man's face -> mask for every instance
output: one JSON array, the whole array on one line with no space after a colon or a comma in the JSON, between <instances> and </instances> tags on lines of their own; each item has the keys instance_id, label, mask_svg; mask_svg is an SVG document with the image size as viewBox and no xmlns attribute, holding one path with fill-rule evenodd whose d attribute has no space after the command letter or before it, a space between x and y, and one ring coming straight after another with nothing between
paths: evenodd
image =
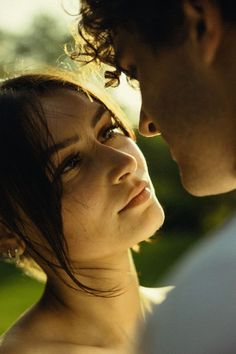
<instances>
[{"instance_id":1,"label":"man's face","mask_svg":"<svg viewBox=\"0 0 236 354\"><path fill-rule=\"evenodd\" d=\"M235 121L232 117L232 108L221 81L217 66L205 66L197 49L188 38L185 43L174 49L164 49L158 52L153 50L137 36L124 30L120 30L114 38L117 60L122 69L135 71L140 84L142 99L139 128L141 135L152 136L160 132L169 145L172 156L178 164L183 185L191 193L197 196L222 193L236 188L235 133Z\"/></svg>"}]
</instances>

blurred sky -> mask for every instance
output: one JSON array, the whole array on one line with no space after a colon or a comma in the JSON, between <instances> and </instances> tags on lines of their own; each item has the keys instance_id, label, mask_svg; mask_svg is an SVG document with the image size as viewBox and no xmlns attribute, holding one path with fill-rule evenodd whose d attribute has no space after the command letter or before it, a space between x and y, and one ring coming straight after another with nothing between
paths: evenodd
<instances>
[{"instance_id":1,"label":"blurred sky","mask_svg":"<svg viewBox=\"0 0 236 354\"><path fill-rule=\"evenodd\" d=\"M77 9L79 8L79 1L75 0L0 0L0 9L1 7L0 16L0 27L12 32L24 31L30 25L33 20L34 15L40 12L43 12L56 17L61 21L62 26L66 26L68 23L72 22L74 17L69 15L63 10L63 6L71 12L75 14Z\"/></svg>"},{"instance_id":2,"label":"blurred sky","mask_svg":"<svg viewBox=\"0 0 236 354\"><path fill-rule=\"evenodd\" d=\"M41 12L57 18L62 27L65 31L69 31L70 24L76 19L76 16L72 16L67 13L68 12L75 15L79 12L79 0L0 0L0 27L8 31L18 33L25 30L33 24L35 15L37 15ZM138 120L140 105L140 96L139 92L132 89L126 84L126 80L123 77L122 83L118 89L114 89L114 93L118 101L127 107L127 114L131 116L132 121L136 126Z\"/></svg>"}]
</instances>

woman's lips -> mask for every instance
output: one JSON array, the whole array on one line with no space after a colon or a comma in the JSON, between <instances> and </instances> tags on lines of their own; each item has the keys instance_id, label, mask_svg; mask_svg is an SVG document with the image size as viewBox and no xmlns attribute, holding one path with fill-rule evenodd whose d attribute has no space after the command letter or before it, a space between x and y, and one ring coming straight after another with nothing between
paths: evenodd
<instances>
[{"instance_id":1,"label":"woman's lips","mask_svg":"<svg viewBox=\"0 0 236 354\"><path fill-rule=\"evenodd\" d=\"M140 193L139 193L131 199L128 203L120 212L122 212L126 210L136 206L142 204L148 200L151 196L151 191L149 187L145 186L141 191Z\"/></svg>"}]
</instances>

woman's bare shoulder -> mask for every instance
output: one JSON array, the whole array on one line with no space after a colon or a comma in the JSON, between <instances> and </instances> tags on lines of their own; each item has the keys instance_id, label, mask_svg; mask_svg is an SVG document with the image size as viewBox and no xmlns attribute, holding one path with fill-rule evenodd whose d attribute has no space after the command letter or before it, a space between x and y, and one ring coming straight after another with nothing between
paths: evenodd
<instances>
[{"instance_id":1,"label":"woman's bare shoulder","mask_svg":"<svg viewBox=\"0 0 236 354\"><path fill-rule=\"evenodd\" d=\"M66 354L119 354L120 352L119 351L102 348L89 347L76 345L70 345L64 344L66 345L58 344L60 345L50 344L42 344L38 345L35 342L34 346L21 346L21 348L14 346L7 346L1 347L0 345L0 354Z\"/></svg>"},{"instance_id":2,"label":"woman's bare shoulder","mask_svg":"<svg viewBox=\"0 0 236 354\"><path fill-rule=\"evenodd\" d=\"M6 333L5 335L0 338L0 354L28 354L26 342L22 340L18 340L17 336L15 336L12 334Z\"/></svg>"},{"instance_id":3,"label":"woman's bare shoulder","mask_svg":"<svg viewBox=\"0 0 236 354\"><path fill-rule=\"evenodd\" d=\"M1 337L0 340L0 354L22 354L22 348L16 343L12 342L8 340L4 337Z\"/></svg>"},{"instance_id":4,"label":"woman's bare shoulder","mask_svg":"<svg viewBox=\"0 0 236 354\"><path fill-rule=\"evenodd\" d=\"M0 339L0 354L66 354L124 354L119 351L107 348L96 347L88 346L65 342L61 338L59 342L55 340L53 341L46 339L41 336L33 331L27 330L22 325L21 321L17 321Z\"/></svg>"},{"instance_id":5,"label":"woman's bare shoulder","mask_svg":"<svg viewBox=\"0 0 236 354\"><path fill-rule=\"evenodd\" d=\"M27 312L18 319L16 321L0 338L0 354L28 354L28 343L35 340L34 339L34 334L33 325L29 326L28 324L27 326L27 316L28 316Z\"/></svg>"},{"instance_id":6,"label":"woman's bare shoulder","mask_svg":"<svg viewBox=\"0 0 236 354\"><path fill-rule=\"evenodd\" d=\"M87 346L83 346L67 343L59 342L61 343L40 342L40 343L36 341L24 343L17 340L11 340L3 338L0 339L0 354L66 354L120 354L120 351L104 348L95 347Z\"/></svg>"}]
</instances>

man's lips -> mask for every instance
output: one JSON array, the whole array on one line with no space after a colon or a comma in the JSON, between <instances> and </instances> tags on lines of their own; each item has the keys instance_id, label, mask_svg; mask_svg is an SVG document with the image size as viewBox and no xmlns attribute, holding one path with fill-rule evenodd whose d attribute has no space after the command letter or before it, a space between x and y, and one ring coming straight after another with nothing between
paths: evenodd
<instances>
[{"instance_id":1,"label":"man's lips","mask_svg":"<svg viewBox=\"0 0 236 354\"><path fill-rule=\"evenodd\" d=\"M129 198L127 203L125 205L119 212L119 213L124 211L135 206L143 203L149 199L151 195L151 191L149 187L149 185L146 181L142 181L139 185L139 186L134 189L131 194Z\"/></svg>"}]
</instances>

